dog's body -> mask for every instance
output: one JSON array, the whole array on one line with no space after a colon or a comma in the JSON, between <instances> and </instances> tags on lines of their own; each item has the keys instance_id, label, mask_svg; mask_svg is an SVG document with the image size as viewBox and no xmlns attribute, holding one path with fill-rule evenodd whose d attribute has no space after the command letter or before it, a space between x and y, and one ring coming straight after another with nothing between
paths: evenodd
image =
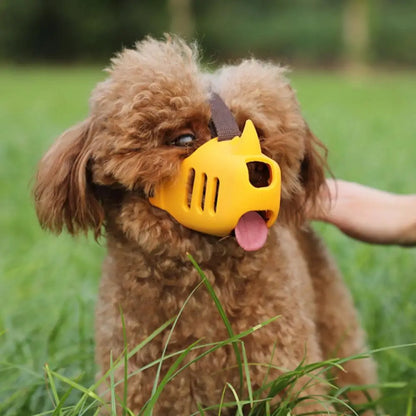
<instances>
[{"instance_id":1,"label":"dog's body","mask_svg":"<svg viewBox=\"0 0 416 416\"><path fill-rule=\"evenodd\" d=\"M128 349L132 349L177 313L201 279L185 254L192 254L213 286L236 334L276 316L280 318L243 339L249 362L258 364L249 367L253 389L286 370L292 370L304 361L310 363L333 357L345 357L365 350L364 334L358 323L353 304L336 268L320 241L304 222L303 209L306 203L313 204L324 180L323 163L316 149L319 143L309 130L301 115L295 96L279 67L250 60L235 66L226 67L212 75L201 74L194 52L177 39L163 42L147 39L134 50L126 50L115 59L108 79L97 86L92 96L90 116L87 120L63 134L40 163L35 192L38 215L43 226L59 232L65 227L72 233L93 228L98 236L104 225L108 247L97 309L96 326L97 360L103 372L109 368L110 356L119 358L125 347L120 310L124 317ZM282 171L282 192L281 213L263 248L255 252L245 252L232 236L221 239L190 230L177 223L168 213L151 205L148 198L155 186L175 175L183 158L211 138L209 127L210 111L208 100L211 89L217 92L229 106L241 128L247 118L253 120L259 134L263 152L278 162ZM206 356L175 377L165 388L158 402L156 415L188 415L202 407L218 404L227 381L238 389L239 375L232 346L228 345ZM183 350L197 340L210 343L226 339L228 334L214 303L207 291L201 286L188 300L172 334L167 353ZM161 357L168 334L166 330L129 360L128 372L137 372L128 382L128 407L137 413L150 397L157 366L142 371L136 371ZM346 372L337 371L335 381L337 385L374 383L376 378L373 361L367 359L346 363ZM293 393L302 390L301 395L325 395L328 389L325 383L305 376L299 380ZM319 398L299 404L297 412L315 411L323 413L334 408ZM189 147L178 145L177 137L192 135L193 140ZM349 398L354 402L363 400L362 394L357 393ZM115 376L122 381L124 370L121 366ZM198 352L192 351L186 359L191 360Z\"/></svg>"}]
</instances>

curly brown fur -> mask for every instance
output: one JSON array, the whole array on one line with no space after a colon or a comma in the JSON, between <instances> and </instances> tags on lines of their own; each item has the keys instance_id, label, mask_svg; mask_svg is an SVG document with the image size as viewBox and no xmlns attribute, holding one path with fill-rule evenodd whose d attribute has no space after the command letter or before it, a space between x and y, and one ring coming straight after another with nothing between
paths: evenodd
<instances>
[{"instance_id":1,"label":"curly brown fur","mask_svg":"<svg viewBox=\"0 0 416 416\"><path fill-rule=\"evenodd\" d=\"M315 203L318 190L324 180L325 157L320 152L321 144L304 121L294 93L281 67L251 59L234 66L227 66L212 74L206 74L199 68L197 51L178 39L159 41L148 38L131 50L125 50L113 59L108 79L98 85L92 94L90 115L84 122L64 133L40 162L34 194L38 216L43 226L57 232L65 228L72 234L93 229L97 236L104 230L108 246L96 314L96 356L103 373L109 368L110 357L122 355L124 347L120 308L123 312L129 349L133 348L179 311L187 297L200 281L199 276L186 257L186 252L192 253L214 287L236 334L277 315L282 317L244 339L249 363L271 363L277 368L268 375L269 379L285 369L294 369L304 360L309 363L336 356L347 356L365 351L366 345L351 299L333 262L320 241L305 223L303 206ZM183 159L211 137L209 128L210 112L208 101L211 90L217 92L229 106L241 128L248 117L254 122L260 137L263 152L278 162L282 171L282 191L281 212L265 246L257 252L244 252L232 237L220 239L190 230L180 225L165 212L150 205L148 198L155 186L176 174ZM197 404L207 406L219 403L226 381L236 386L239 382L232 347L224 347L196 362L167 385L158 402L155 415L185 415L197 411ZM199 338L209 343L227 338L227 333L212 300L206 291L200 287L189 300L173 333L168 352L182 350ZM128 388L128 405L135 413L149 399L156 369L152 368L130 377ZM372 384L376 379L374 363L369 359L349 363L335 375L337 384ZM160 357L166 340L165 332L130 359L128 371L133 372ZM327 385L305 377L297 383L297 390L308 384L302 394L323 395L327 394ZM296 412L314 411L323 414L333 410L331 404L308 400ZM250 367L253 388L261 387L269 370L264 365ZM193 133L197 138L191 147L172 146L173 139L185 133ZM357 394L351 398L357 402L364 400ZM115 376L122 381L122 367Z\"/></svg>"}]
</instances>

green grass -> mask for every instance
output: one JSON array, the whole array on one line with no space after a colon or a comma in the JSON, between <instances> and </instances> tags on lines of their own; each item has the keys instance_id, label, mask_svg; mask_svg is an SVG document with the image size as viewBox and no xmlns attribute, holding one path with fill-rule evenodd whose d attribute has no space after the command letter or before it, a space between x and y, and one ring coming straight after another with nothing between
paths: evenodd
<instances>
[{"instance_id":1,"label":"green grass","mask_svg":"<svg viewBox=\"0 0 416 416\"><path fill-rule=\"evenodd\" d=\"M93 313L104 249L91 239L78 238L74 240L65 235L58 238L42 231L38 226L30 196L31 183L37 162L56 136L68 127L86 116L89 91L105 75L96 68L0 68L0 231L0 415L34 415L53 408L54 390L45 378L44 365L61 377L68 377L85 387L94 385L93 338ZM338 74L295 72L291 75L305 115L313 130L329 148L329 161L335 176L398 192L416 192L416 99L416 73L377 73L358 79L351 79ZM416 250L368 245L351 240L329 226L318 224L317 228L326 240L338 263L352 292L368 334L371 349L416 342ZM405 387L384 389L384 408L392 415L404 415L409 407L411 391L416 391L416 348L392 349L376 354L381 381L386 382L403 382ZM75 387L69 394L68 403L77 403L80 396ZM57 389L65 389L65 383L57 378Z\"/></svg>"}]
</instances>

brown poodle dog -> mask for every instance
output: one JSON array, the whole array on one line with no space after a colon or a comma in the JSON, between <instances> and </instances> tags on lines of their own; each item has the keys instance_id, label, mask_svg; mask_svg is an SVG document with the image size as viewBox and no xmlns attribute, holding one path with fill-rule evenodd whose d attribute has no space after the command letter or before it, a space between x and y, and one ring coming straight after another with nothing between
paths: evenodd
<instances>
[{"instance_id":1,"label":"brown poodle dog","mask_svg":"<svg viewBox=\"0 0 416 416\"><path fill-rule=\"evenodd\" d=\"M325 161L319 152L323 147L313 135L302 117L298 103L281 67L251 59L234 66L227 66L210 75L199 68L197 51L178 39L159 41L149 38L122 52L112 62L108 79L98 84L92 94L90 114L86 120L63 133L40 162L35 188L36 210L42 226L58 233L66 228L72 235L92 229L98 238L104 231L108 246L96 313L96 357L102 372L109 370L110 362L123 354L126 339L130 351L159 327L177 314L192 291L202 281L186 255L192 254L213 286L236 334L278 315L277 319L243 339L254 390L286 370L293 370L302 363L311 363L334 357L346 357L366 350L365 340L350 296L335 265L320 240L304 221L304 204L314 204L318 191L324 180ZM223 98L241 129L249 118L257 129L263 153L279 164L282 178L280 214L263 247L256 251L244 251L232 233L222 238L192 230L180 224L165 211L152 205L148 200L156 187L177 175L182 160L213 137L210 130L211 109L208 102L213 91ZM240 381L233 347L228 344L194 363L167 384L156 405L155 415L189 415L201 408L218 404L227 382L238 390ZM182 350L198 340L205 344L227 339L228 334L214 303L207 290L202 285L188 300L172 334L166 353ZM137 371L161 357L169 332L165 330L129 360L128 407L137 414L150 397L157 366ZM299 402L293 413L314 412L325 415L334 411L334 406L324 399L329 389L322 374L318 377L303 376L290 391L279 391L276 403L286 395L315 396ZM344 371L332 372L332 382L339 386L371 384L376 381L375 366L370 358L347 362ZM349 397L354 404L366 400L362 393L356 392ZM118 367L115 380L123 380L125 368ZM190 352L187 361L202 353L198 350ZM226 400L234 400L230 389L226 389ZM162 376L172 362L168 360L162 367ZM118 384L118 395L123 396L123 381ZM124 336L121 311L125 322Z\"/></svg>"}]
</instances>

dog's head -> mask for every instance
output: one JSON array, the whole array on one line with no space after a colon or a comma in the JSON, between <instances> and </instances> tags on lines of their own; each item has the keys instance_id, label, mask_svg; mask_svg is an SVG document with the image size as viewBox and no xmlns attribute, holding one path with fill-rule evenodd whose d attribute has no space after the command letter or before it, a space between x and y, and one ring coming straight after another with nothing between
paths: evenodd
<instances>
[{"instance_id":1,"label":"dog's head","mask_svg":"<svg viewBox=\"0 0 416 416\"><path fill-rule=\"evenodd\" d=\"M314 204L320 187L324 180L325 161L318 150L323 147L310 130L302 117L295 95L286 78L284 68L252 59L235 66L227 66L212 74L207 74L199 69L197 51L176 38L163 41L147 39L131 50L125 50L113 59L108 79L98 84L92 94L90 115L86 120L63 133L40 162L34 193L39 220L44 227L60 233L64 227L72 234L93 229L97 237L104 229L142 244L165 241L176 236L186 237L194 233L179 224L164 211L153 206L149 200L155 188L177 175L182 161L212 137L210 128L211 110L209 105L210 91L215 91L227 103L242 131L248 118L253 121L260 139L262 152L280 165L282 180L281 208L278 222L296 224L303 222L305 204Z\"/></svg>"}]
</instances>

